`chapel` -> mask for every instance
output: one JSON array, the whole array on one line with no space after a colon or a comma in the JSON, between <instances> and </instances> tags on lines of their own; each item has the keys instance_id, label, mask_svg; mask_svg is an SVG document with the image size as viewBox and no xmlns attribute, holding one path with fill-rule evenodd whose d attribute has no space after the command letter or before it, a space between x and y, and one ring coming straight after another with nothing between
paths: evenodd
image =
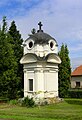
<instances>
[{"instance_id":1,"label":"chapel","mask_svg":"<svg viewBox=\"0 0 82 120\"><path fill-rule=\"evenodd\" d=\"M24 52L23 56L20 61L21 64L23 64L24 78L24 97L28 96L30 97L34 97L36 96L38 98L58 97L58 64L62 63L58 55L58 45L56 40L48 34L46 33L42 30L42 26L43 26L41 22L38 23L39 28L36 33L35 31L30 34L28 38L24 41L22 45L23 45Z\"/></svg>"}]
</instances>

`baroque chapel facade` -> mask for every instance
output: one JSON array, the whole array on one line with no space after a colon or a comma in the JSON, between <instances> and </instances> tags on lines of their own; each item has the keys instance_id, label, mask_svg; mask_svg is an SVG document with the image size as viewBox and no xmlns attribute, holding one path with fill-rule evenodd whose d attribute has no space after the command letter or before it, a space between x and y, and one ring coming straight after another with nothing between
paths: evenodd
<instances>
[{"instance_id":1,"label":"baroque chapel facade","mask_svg":"<svg viewBox=\"0 0 82 120\"><path fill-rule=\"evenodd\" d=\"M37 33L30 34L28 38L23 42L24 54L20 61L21 64L23 64L24 74L24 97L28 96L30 97L34 97L35 95L39 98L57 97L58 95L58 64L62 63L58 55L58 45L56 40L48 34L43 31L41 27L43 27L42 26L41 22L38 23L39 27L39 31L38 29Z\"/></svg>"}]
</instances>

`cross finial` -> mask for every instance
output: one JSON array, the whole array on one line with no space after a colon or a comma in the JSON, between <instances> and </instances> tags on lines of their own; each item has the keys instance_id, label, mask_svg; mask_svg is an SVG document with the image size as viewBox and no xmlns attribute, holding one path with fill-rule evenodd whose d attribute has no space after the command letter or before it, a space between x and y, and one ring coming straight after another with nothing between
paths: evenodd
<instances>
[{"instance_id":1,"label":"cross finial","mask_svg":"<svg viewBox=\"0 0 82 120\"><path fill-rule=\"evenodd\" d=\"M39 27L39 31L41 31L41 27L43 26L41 22L38 23Z\"/></svg>"}]
</instances>

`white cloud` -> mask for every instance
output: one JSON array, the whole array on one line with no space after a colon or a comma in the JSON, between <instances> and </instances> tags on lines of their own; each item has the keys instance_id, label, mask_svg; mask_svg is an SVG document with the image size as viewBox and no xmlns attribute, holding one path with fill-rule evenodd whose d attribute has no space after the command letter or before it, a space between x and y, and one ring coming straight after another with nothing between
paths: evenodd
<instances>
[{"instance_id":1,"label":"white cloud","mask_svg":"<svg viewBox=\"0 0 82 120\"><path fill-rule=\"evenodd\" d=\"M9 21L15 20L16 22L16 24L21 33L23 38L26 39L32 28L34 28L38 29L38 22L41 21L42 21L43 25L42 29L47 33L49 34L56 39L60 47L62 43L66 43L70 52L70 57L71 59L74 58L72 64L73 62L73 66L77 65L82 64L82 43L82 12L81 14L82 8L82 0L45 0L8 0L1 0L0 2L0 6L2 9L3 5L6 9L5 5L6 6L12 6L12 2L16 2L18 5L19 6L14 6L9 9L9 11L5 14L9 17L6 18L10 20ZM79 59L74 59L77 57Z\"/></svg>"},{"instance_id":2,"label":"white cloud","mask_svg":"<svg viewBox=\"0 0 82 120\"><path fill-rule=\"evenodd\" d=\"M55 4L55 2L53 2L50 0L48 0L48 3L46 0L40 4L33 9L30 9L29 14L27 10L27 14L21 18L21 20L23 19L25 20L26 18L27 22L30 18L31 21L28 22L31 23L34 21L42 20L44 22L45 26L47 26L48 31L52 31L50 30L52 29L53 30L56 29L58 34L58 31L62 33L62 32L66 32L64 33L68 32L67 34L71 33L72 32L73 34L75 29L75 33L77 28L78 30L77 26L79 27L81 22L82 16L82 14L80 17L78 13L78 16L77 16L73 14L72 15L72 10L70 11L71 13L63 11L62 10L60 6L61 5L56 3L56 7ZM63 9L64 9L66 5L67 5L65 1L63 0L65 2L65 6L63 2ZM79 18L79 22L78 20L77 18ZM50 29L50 26L53 27L51 28ZM71 2L72 4L72 1Z\"/></svg>"},{"instance_id":3,"label":"white cloud","mask_svg":"<svg viewBox=\"0 0 82 120\"><path fill-rule=\"evenodd\" d=\"M81 14L82 8L82 0L48 0L36 0L41 3L35 5L35 6L30 8L29 10L24 7L24 3L30 5L32 2L32 0L15 0L22 3L23 4L19 7L21 8L17 8L16 11L13 9L12 12L14 14L18 13L18 15L13 17L13 20L15 20L19 30L20 30L21 33L23 38L26 39L32 28L34 28L38 29L38 25L37 25L39 21L42 21L43 25L43 30L48 33L55 38L58 42L58 43L60 47L62 43L66 43L68 45L70 53L70 56L73 57L81 56L82 46L81 48L82 41L81 43L82 37L82 12ZM22 17L21 15L21 10L24 13ZM14 13L15 11L16 13Z\"/></svg>"}]
</instances>

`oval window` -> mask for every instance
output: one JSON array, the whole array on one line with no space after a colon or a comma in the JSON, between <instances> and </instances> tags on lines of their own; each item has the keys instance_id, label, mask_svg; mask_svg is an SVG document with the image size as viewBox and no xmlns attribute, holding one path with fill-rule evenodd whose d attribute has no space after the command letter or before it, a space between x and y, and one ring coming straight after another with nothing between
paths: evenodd
<instances>
[{"instance_id":1,"label":"oval window","mask_svg":"<svg viewBox=\"0 0 82 120\"><path fill-rule=\"evenodd\" d=\"M52 49L54 45L53 42L50 42L50 46Z\"/></svg>"},{"instance_id":2,"label":"oval window","mask_svg":"<svg viewBox=\"0 0 82 120\"><path fill-rule=\"evenodd\" d=\"M32 49L34 45L34 41L30 39L29 41L28 39L27 45L27 49Z\"/></svg>"},{"instance_id":3,"label":"oval window","mask_svg":"<svg viewBox=\"0 0 82 120\"><path fill-rule=\"evenodd\" d=\"M54 50L55 48L55 41L54 40L50 40L49 42L49 46L51 50Z\"/></svg>"},{"instance_id":4,"label":"oval window","mask_svg":"<svg viewBox=\"0 0 82 120\"><path fill-rule=\"evenodd\" d=\"M33 41L29 42L29 48L32 48L33 46L33 42L31 42Z\"/></svg>"}]
</instances>

